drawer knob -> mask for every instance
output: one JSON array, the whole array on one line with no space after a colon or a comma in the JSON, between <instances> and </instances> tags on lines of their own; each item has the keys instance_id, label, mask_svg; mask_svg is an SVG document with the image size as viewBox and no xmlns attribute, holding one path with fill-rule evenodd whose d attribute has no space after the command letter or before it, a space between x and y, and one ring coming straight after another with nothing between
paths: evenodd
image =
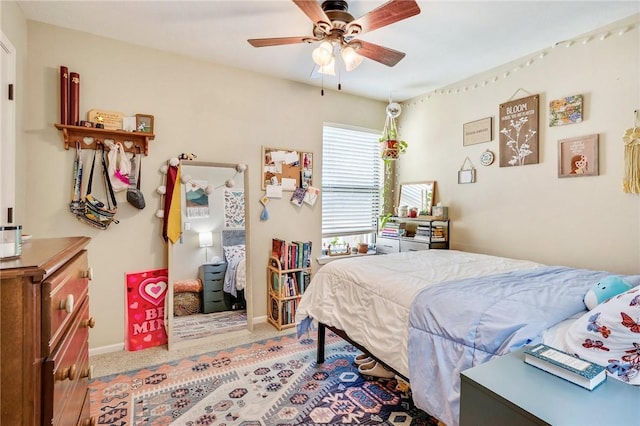
<instances>
[{"instance_id":1,"label":"drawer knob","mask_svg":"<svg viewBox=\"0 0 640 426\"><path fill-rule=\"evenodd\" d=\"M62 368L58 370L55 374L55 379L58 381L63 381L67 379L71 380L72 382L77 376L77 372L76 365L74 364L70 367Z\"/></svg>"},{"instance_id":2,"label":"drawer knob","mask_svg":"<svg viewBox=\"0 0 640 426\"><path fill-rule=\"evenodd\" d=\"M59 309L61 310L65 310L68 314L72 314L74 307L74 298L73 294L69 294L66 298L60 301Z\"/></svg>"},{"instance_id":3,"label":"drawer knob","mask_svg":"<svg viewBox=\"0 0 640 426\"><path fill-rule=\"evenodd\" d=\"M94 328L95 326L95 319L94 317L90 317L90 318L83 320L82 320L81 324L83 327Z\"/></svg>"},{"instance_id":4,"label":"drawer knob","mask_svg":"<svg viewBox=\"0 0 640 426\"><path fill-rule=\"evenodd\" d=\"M82 272L82 276L83 278L87 278L89 280L93 280L93 270L92 268L88 268L87 270Z\"/></svg>"},{"instance_id":5,"label":"drawer knob","mask_svg":"<svg viewBox=\"0 0 640 426\"><path fill-rule=\"evenodd\" d=\"M80 374L80 378L88 378L90 381L93 377L93 365L90 365L87 369L83 370Z\"/></svg>"}]
</instances>

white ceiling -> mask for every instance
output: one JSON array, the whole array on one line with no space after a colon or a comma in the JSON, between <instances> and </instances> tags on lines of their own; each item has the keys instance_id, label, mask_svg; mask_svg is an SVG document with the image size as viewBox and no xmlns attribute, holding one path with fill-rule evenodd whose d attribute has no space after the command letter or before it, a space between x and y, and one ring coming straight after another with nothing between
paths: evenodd
<instances>
[{"instance_id":1,"label":"white ceiling","mask_svg":"<svg viewBox=\"0 0 640 426\"><path fill-rule=\"evenodd\" d=\"M640 12L640 1L440 1L418 0L421 14L360 36L364 40L405 52L407 56L392 68L367 59L354 71L341 73L340 80L343 91L376 99L400 101L427 93L479 73ZM255 71L277 77L320 86L321 78L311 77L313 69L311 55L314 45L302 44L255 48L248 44L247 38L258 38L312 35L312 23L293 2L287 0L129 1L37 1L17 0L26 18L145 46L178 53L216 63ZM382 4L385 0L352 0L348 11L356 18ZM338 77L324 77L324 86L329 89L337 88Z\"/></svg>"}]
</instances>

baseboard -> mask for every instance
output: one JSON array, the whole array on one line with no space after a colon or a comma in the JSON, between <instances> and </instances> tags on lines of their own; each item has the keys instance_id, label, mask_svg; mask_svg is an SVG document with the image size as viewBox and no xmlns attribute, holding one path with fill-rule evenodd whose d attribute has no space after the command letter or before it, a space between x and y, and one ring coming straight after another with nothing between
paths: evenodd
<instances>
[{"instance_id":1,"label":"baseboard","mask_svg":"<svg viewBox=\"0 0 640 426\"><path fill-rule=\"evenodd\" d=\"M89 357L93 356L109 353L124 351L125 347L124 343L119 343L117 344L116 344L89 349Z\"/></svg>"},{"instance_id":2,"label":"baseboard","mask_svg":"<svg viewBox=\"0 0 640 426\"><path fill-rule=\"evenodd\" d=\"M116 344L94 348L89 348L89 357L93 356L110 353L124 351L125 347L124 342ZM267 316L253 317L253 324L259 324L267 322Z\"/></svg>"}]
</instances>

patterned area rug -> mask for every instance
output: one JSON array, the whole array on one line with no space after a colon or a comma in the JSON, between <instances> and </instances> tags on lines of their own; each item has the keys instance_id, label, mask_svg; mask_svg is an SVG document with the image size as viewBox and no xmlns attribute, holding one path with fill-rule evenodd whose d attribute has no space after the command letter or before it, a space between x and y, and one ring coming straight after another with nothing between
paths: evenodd
<instances>
[{"instance_id":1,"label":"patterned area rug","mask_svg":"<svg viewBox=\"0 0 640 426\"><path fill-rule=\"evenodd\" d=\"M99 425L180 425L189 426L212 425L222 426L333 425L351 424L384 425L437 425L437 421L414 406L409 395L396 390L396 380L366 381L359 375L353 363L354 357L360 353L355 347L328 332L325 363L320 365L315 362L316 341L311 339L299 340L292 334L135 371L93 379L90 386L91 415L97 417Z\"/></svg>"},{"instance_id":2,"label":"patterned area rug","mask_svg":"<svg viewBox=\"0 0 640 426\"><path fill-rule=\"evenodd\" d=\"M246 311L241 310L235 311L227 311L209 314L199 314L174 317L172 327L173 337L180 340L206 337L221 333L237 330L245 329L247 326L247 318Z\"/></svg>"}]
</instances>

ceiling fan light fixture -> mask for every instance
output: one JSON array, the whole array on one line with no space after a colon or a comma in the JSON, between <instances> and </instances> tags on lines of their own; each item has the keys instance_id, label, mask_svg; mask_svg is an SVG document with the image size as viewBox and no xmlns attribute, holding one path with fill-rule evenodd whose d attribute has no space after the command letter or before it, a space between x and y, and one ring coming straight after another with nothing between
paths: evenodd
<instances>
[{"instance_id":1,"label":"ceiling fan light fixture","mask_svg":"<svg viewBox=\"0 0 640 426\"><path fill-rule=\"evenodd\" d=\"M359 55L356 51L352 46L344 46L341 51L341 56L344 62L347 71L351 71L357 68L363 61L363 56Z\"/></svg>"},{"instance_id":2,"label":"ceiling fan light fixture","mask_svg":"<svg viewBox=\"0 0 640 426\"><path fill-rule=\"evenodd\" d=\"M313 50L312 55L313 60L318 66L323 67L329 65L333 60L333 46L330 42L324 41L317 47Z\"/></svg>"},{"instance_id":3,"label":"ceiling fan light fixture","mask_svg":"<svg viewBox=\"0 0 640 426\"><path fill-rule=\"evenodd\" d=\"M334 76L336 75L335 70L335 60L332 55L331 60L328 64L319 66L319 68L318 72L321 74L329 75Z\"/></svg>"}]
</instances>

